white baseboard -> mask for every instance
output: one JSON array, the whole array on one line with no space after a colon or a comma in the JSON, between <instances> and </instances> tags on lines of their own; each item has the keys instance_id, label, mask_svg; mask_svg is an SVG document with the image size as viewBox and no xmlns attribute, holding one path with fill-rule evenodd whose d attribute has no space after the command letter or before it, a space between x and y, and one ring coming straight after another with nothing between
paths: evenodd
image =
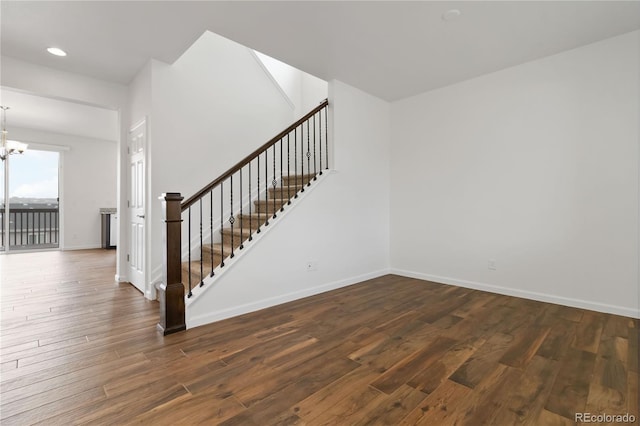
<instances>
[{"instance_id":1,"label":"white baseboard","mask_svg":"<svg viewBox=\"0 0 640 426\"><path fill-rule=\"evenodd\" d=\"M483 283L452 278L393 268L390 273L402 276L451 285L494 293L504 295L522 298L566 306L583 309L635 318L640 318L640 312L631 308L611 305L591 301L565 297L554 295L504 287Z\"/></svg>"},{"instance_id":2,"label":"white baseboard","mask_svg":"<svg viewBox=\"0 0 640 426\"><path fill-rule=\"evenodd\" d=\"M73 246L65 246L61 249L64 251L82 250L93 249L98 249L102 248L100 243L96 244L81 245Z\"/></svg>"},{"instance_id":3,"label":"white baseboard","mask_svg":"<svg viewBox=\"0 0 640 426\"><path fill-rule=\"evenodd\" d=\"M120 282L128 282L128 280L125 276L121 275L115 274L115 278L114 276L115 281Z\"/></svg>"},{"instance_id":4,"label":"white baseboard","mask_svg":"<svg viewBox=\"0 0 640 426\"><path fill-rule=\"evenodd\" d=\"M383 269L377 271L352 277L345 279L298 291L276 296L258 301L218 311L211 312L192 318L187 318L187 329L207 324L267 308L311 296L344 287L364 281L386 275L390 273L390 269Z\"/></svg>"}]
</instances>

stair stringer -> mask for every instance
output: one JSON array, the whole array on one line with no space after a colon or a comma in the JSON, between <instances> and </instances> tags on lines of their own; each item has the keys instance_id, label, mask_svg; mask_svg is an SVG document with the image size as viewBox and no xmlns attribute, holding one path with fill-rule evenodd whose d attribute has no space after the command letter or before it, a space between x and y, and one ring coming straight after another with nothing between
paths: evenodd
<instances>
[{"instance_id":1,"label":"stair stringer","mask_svg":"<svg viewBox=\"0 0 640 426\"><path fill-rule=\"evenodd\" d=\"M266 308L345 286L388 273L388 268L378 270L381 263L373 261L368 264L358 259L358 267L344 267L359 256L356 248L341 246L339 239L334 239L335 230L331 229L336 220L340 220L341 175L330 171L326 171L296 198L267 226L262 226L262 232L233 257L225 261L226 266L215 270L215 276L206 280L204 286L193 290L195 295L186 300L186 319L187 329ZM306 272L305 265L307 253L313 252L310 247L326 246L328 242L337 246L328 248L334 251L334 259L340 258L339 262L330 262L322 258L317 271ZM273 262L264 270L265 262ZM237 266L240 261L244 266Z\"/></svg>"},{"instance_id":2,"label":"stair stringer","mask_svg":"<svg viewBox=\"0 0 640 426\"><path fill-rule=\"evenodd\" d=\"M199 304L204 303L200 299L204 298L206 294L214 289L216 284L224 281L226 275L232 273L237 264L246 256L265 238L279 225L283 222L288 215L307 199L314 190L327 179L328 176L334 172L330 170L324 170L322 175L317 175L315 180L312 179L310 185L304 187L304 192L299 191L296 198L292 197L291 204L287 204L283 205L284 211L278 211L275 219L269 218L269 225L261 225L259 234L254 230L252 241L245 240L243 243L244 249L235 249L233 258L226 257L224 267L217 266L214 270L214 275L205 277L203 286L197 285L192 289L192 297L189 298L185 296L185 306L187 321L187 328L190 328L255 310L254 309L239 313L234 313L236 310L231 310L229 315L224 314L219 318L209 321L201 323L197 320L194 324L190 324L190 318L189 311ZM214 231L219 232L219 227Z\"/></svg>"}]
</instances>

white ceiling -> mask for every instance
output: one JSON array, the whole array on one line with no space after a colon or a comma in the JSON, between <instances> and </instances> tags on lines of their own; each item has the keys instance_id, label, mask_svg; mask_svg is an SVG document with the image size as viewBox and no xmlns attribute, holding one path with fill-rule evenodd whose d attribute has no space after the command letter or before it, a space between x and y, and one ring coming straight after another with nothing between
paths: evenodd
<instances>
[{"instance_id":1,"label":"white ceiling","mask_svg":"<svg viewBox=\"0 0 640 426\"><path fill-rule=\"evenodd\" d=\"M634 30L640 28L640 1L495 1L442 2L426 1L299 1L295 2L249 1L143 1L139 2L117 1L2 1L1 6L2 54L31 62L124 84L128 83L150 57L171 63L206 30L211 30L326 80L338 79L387 100L395 100ZM444 22L440 16L451 7L460 9L463 15L454 22ZM55 45L64 49L70 54L65 58L52 57L44 49Z\"/></svg>"},{"instance_id":2,"label":"white ceiling","mask_svg":"<svg viewBox=\"0 0 640 426\"><path fill-rule=\"evenodd\" d=\"M0 102L4 105L11 106L6 115L8 135L11 140L12 129L19 128L25 128L54 133L67 134L88 138L111 141L115 141L119 138L118 121L118 113L112 110L61 100L42 97L15 91L3 87L0 91Z\"/></svg>"}]
</instances>

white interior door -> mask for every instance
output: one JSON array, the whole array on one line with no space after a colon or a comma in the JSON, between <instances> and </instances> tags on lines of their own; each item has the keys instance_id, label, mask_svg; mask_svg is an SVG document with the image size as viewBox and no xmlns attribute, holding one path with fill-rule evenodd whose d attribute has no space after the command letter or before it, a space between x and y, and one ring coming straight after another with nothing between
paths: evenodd
<instances>
[{"instance_id":1,"label":"white interior door","mask_svg":"<svg viewBox=\"0 0 640 426\"><path fill-rule=\"evenodd\" d=\"M128 254L129 268L129 281L145 295L145 171L146 124L146 122L142 121L130 130L128 139L129 147L130 180L128 204L129 236L130 245Z\"/></svg>"}]
</instances>

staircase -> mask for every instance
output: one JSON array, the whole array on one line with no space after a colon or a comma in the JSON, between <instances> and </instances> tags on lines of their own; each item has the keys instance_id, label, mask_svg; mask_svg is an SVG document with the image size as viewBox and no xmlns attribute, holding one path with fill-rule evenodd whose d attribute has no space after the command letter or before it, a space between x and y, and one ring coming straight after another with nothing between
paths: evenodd
<instances>
[{"instance_id":1,"label":"staircase","mask_svg":"<svg viewBox=\"0 0 640 426\"><path fill-rule=\"evenodd\" d=\"M314 174L282 176L282 186L279 185L275 188L268 188L268 199L253 200L254 212L250 214L239 214L233 228L227 224L222 229L222 242L202 244L202 276L200 259L182 262L182 283L189 283L189 277L193 286L199 284L213 271L221 265L221 259L227 260L231 256L244 248L244 243L253 238L254 234L260 232L267 221L273 219L273 214L279 211L292 200L316 177Z\"/></svg>"},{"instance_id":2,"label":"staircase","mask_svg":"<svg viewBox=\"0 0 640 426\"><path fill-rule=\"evenodd\" d=\"M321 104L285 129L186 200L178 193L166 193L161 197L165 224L163 228L164 242L163 282L158 289L161 317L158 326L165 335L186 329L185 318L185 298L197 298L216 280L216 276L229 261L245 249L245 245L267 226L320 175L329 168L328 141L328 101L324 100Z\"/></svg>"}]
</instances>

